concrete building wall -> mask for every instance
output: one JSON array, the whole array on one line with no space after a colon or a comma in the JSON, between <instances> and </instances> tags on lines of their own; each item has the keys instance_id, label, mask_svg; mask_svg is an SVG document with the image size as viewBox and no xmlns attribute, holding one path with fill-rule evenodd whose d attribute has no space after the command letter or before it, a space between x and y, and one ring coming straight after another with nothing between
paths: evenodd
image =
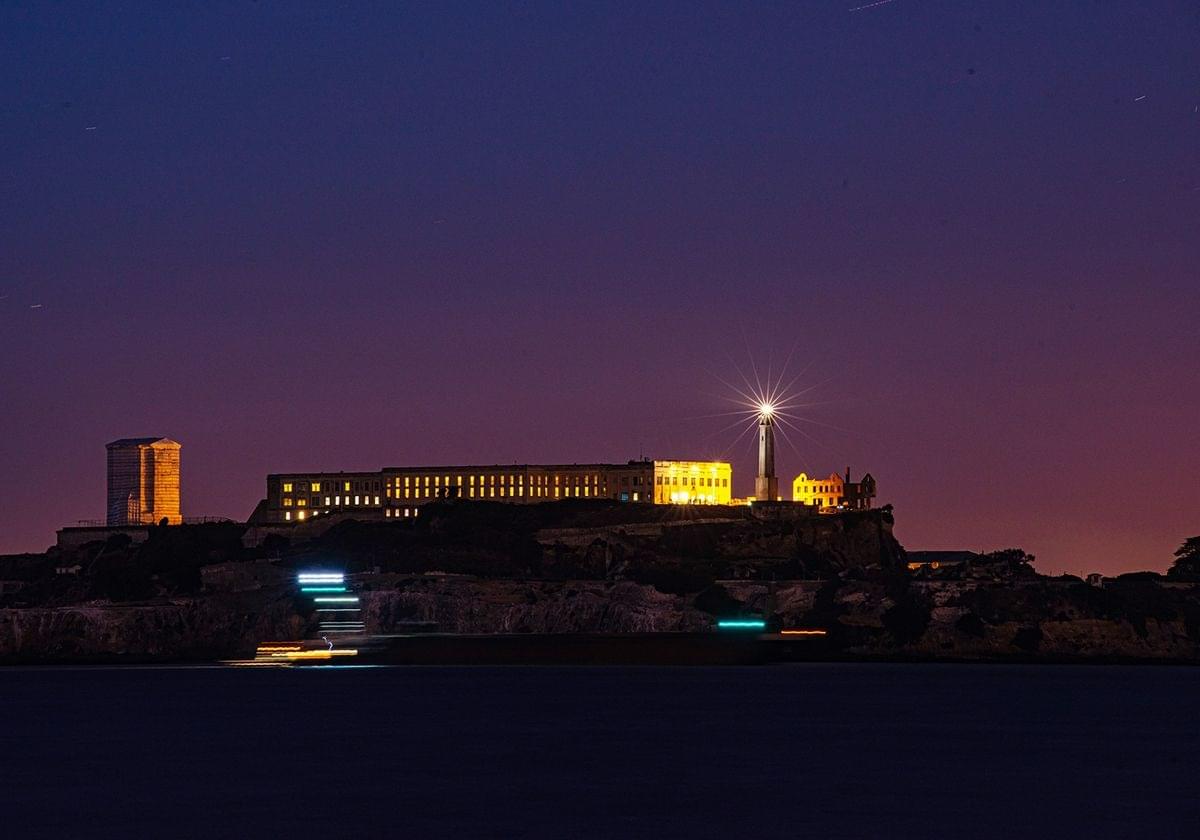
<instances>
[{"instance_id":1,"label":"concrete building wall","mask_svg":"<svg viewBox=\"0 0 1200 840\"><path fill-rule=\"evenodd\" d=\"M660 504L731 504L731 466L728 462L673 461L654 461L654 502Z\"/></svg>"},{"instance_id":2,"label":"concrete building wall","mask_svg":"<svg viewBox=\"0 0 1200 840\"><path fill-rule=\"evenodd\" d=\"M830 508L839 506L844 503L843 478L836 473L832 473L827 477L810 477L802 473L793 481L793 501L819 508Z\"/></svg>"},{"instance_id":3,"label":"concrete building wall","mask_svg":"<svg viewBox=\"0 0 1200 840\"><path fill-rule=\"evenodd\" d=\"M150 446L145 459L148 469L146 485L151 517L149 522L158 522L165 518L169 524L178 524L182 523L180 491L180 444L165 445L161 441Z\"/></svg>"},{"instance_id":4,"label":"concrete building wall","mask_svg":"<svg viewBox=\"0 0 1200 840\"><path fill-rule=\"evenodd\" d=\"M525 465L472 465L386 468L374 473L297 473L268 475L264 523L309 522L315 517L349 513L366 518L405 518L417 516L422 505L444 499L486 500L522 504L578 498L583 499L608 499L632 503L671 503L672 487L677 495L674 503L729 503L730 465L722 462L666 461L642 460L619 464ZM663 483L668 476L678 479L675 485ZM685 498L683 477L689 478Z\"/></svg>"},{"instance_id":5,"label":"concrete building wall","mask_svg":"<svg viewBox=\"0 0 1200 840\"><path fill-rule=\"evenodd\" d=\"M109 526L119 526L156 523L165 518L170 525L182 523L180 493L180 444L165 438L135 438L118 440L107 444L107 493L106 520Z\"/></svg>"},{"instance_id":6,"label":"concrete building wall","mask_svg":"<svg viewBox=\"0 0 1200 840\"><path fill-rule=\"evenodd\" d=\"M815 507L820 510L839 508L861 510L870 509L876 493L875 479L868 473L864 475L861 481L851 483L849 469L845 478L833 472L827 477L810 477L802 472L793 482L793 501Z\"/></svg>"}]
</instances>

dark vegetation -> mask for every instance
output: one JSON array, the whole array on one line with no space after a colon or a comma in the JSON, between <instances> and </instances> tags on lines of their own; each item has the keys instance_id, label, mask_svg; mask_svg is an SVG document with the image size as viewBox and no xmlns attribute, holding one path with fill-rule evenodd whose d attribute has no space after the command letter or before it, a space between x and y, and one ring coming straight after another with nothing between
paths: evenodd
<instances>
[{"instance_id":1,"label":"dark vegetation","mask_svg":"<svg viewBox=\"0 0 1200 840\"><path fill-rule=\"evenodd\" d=\"M304 539L302 531L270 535L257 547L243 546L244 526L228 523L151 528L147 541L137 544L121 534L76 548L0 558L0 608L98 603L153 603L202 595L216 565L264 562L284 588L288 570L319 567L414 577L434 573L520 581L631 581L689 601L695 609L714 617L769 616L774 595L763 601L763 583L803 581L810 598L801 612L786 616L793 623L828 628L833 649L885 641L896 648L919 643L931 624L933 602L927 586L963 582L947 605L964 610L953 626L961 640L1000 639L1029 654L1043 646L1043 623L1091 618L1128 623L1140 638L1148 638L1154 622L1182 622L1189 638L1200 642L1200 584L1200 536L1184 542L1168 575L1128 573L1097 587L1070 576L1050 578L1037 575L1033 556L1015 548L968 556L964 562L909 572L904 550L890 534L891 510L785 520L755 520L745 508L683 508L621 505L604 501L572 500L529 506L457 501L427 506L417 519L384 522L342 521ZM850 592L870 596L850 607L843 596ZM856 621L850 612L871 613L872 621ZM992 630L1002 624L1008 628L1001 637Z\"/></svg>"},{"instance_id":2,"label":"dark vegetation","mask_svg":"<svg viewBox=\"0 0 1200 840\"><path fill-rule=\"evenodd\" d=\"M1169 578L1185 581L1200 581L1200 536L1194 536L1187 539L1174 553L1175 559L1167 574Z\"/></svg>"}]
</instances>

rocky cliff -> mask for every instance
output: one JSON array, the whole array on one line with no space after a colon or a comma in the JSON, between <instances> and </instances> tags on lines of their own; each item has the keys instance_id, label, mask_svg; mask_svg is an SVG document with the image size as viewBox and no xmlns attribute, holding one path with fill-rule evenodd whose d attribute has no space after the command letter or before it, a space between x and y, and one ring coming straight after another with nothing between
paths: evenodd
<instances>
[{"instance_id":1,"label":"rocky cliff","mask_svg":"<svg viewBox=\"0 0 1200 840\"><path fill-rule=\"evenodd\" d=\"M519 508L475 503L432 508L418 523L338 523L311 538L246 548L236 527L163 528L140 546L112 540L65 552L0 559L0 576L16 582L0 600L0 662L215 660L248 655L260 641L310 637L317 627L311 603L296 594L294 570L314 566L345 568L361 598L363 619L371 633L401 633L418 622L456 633L669 632L709 630L720 617L762 617L776 627L825 627L829 654L844 657L1001 660L1040 659L1200 661L1200 593L1195 586L1148 580L1111 581L1102 589L1072 578L1050 579L1035 574L1018 551L981 559L972 567L928 573L910 571L887 511L760 521L743 509L622 509L596 502Z\"/></svg>"}]
</instances>

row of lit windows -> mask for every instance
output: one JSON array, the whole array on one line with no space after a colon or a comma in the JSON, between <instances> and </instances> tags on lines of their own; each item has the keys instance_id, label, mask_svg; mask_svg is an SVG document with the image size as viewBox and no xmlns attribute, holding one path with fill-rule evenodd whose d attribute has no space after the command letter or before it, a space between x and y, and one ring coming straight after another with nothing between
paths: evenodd
<instances>
[{"instance_id":1,"label":"row of lit windows","mask_svg":"<svg viewBox=\"0 0 1200 840\"><path fill-rule=\"evenodd\" d=\"M479 486L469 485L465 490L465 496L461 487L448 485L444 488L438 485L412 488L397 489L394 494L390 487L387 491L388 498L402 499L426 499L451 497L478 498L512 498L517 497L542 498L583 497L601 496L607 494L607 487L594 487L590 484L559 487L530 486L527 494L525 485L503 485Z\"/></svg>"},{"instance_id":2,"label":"row of lit windows","mask_svg":"<svg viewBox=\"0 0 1200 840\"><path fill-rule=\"evenodd\" d=\"M381 497L377 495L373 497L366 495L356 495L352 497L348 495L344 497L344 506L368 506L381 504ZM282 502L283 507L307 507L310 500L305 496L294 499L290 497L283 497ZM343 506L343 496L337 495L332 497L332 506ZM321 499L317 496L313 496L310 501L313 507L319 506ZM331 496L324 496L324 506L331 506Z\"/></svg>"},{"instance_id":3,"label":"row of lit windows","mask_svg":"<svg viewBox=\"0 0 1200 840\"><path fill-rule=\"evenodd\" d=\"M833 485L825 484L817 486L809 486L804 483L800 483L798 492L805 493L828 493L835 492Z\"/></svg>"},{"instance_id":4,"label":"row of lit windows","mask_svg":"<svg viewBox=\"0 0 1200 840\"><path fill-rule=\"evenodd\" d=\"M656 476L656 484L660 485L692 487L729 487L729 478L722 478L687 476L678 477L676 476Z\"/></svg>"},{"instance_id":5,"label":"row of lit windows","mask_svg":"<svg viewBox=\"0 0 1200 840\"><path fill-rule=\"evenodd\" d=\"M674 504L717 504L718 500L715 494L691 494L687 491L677 491L669 493L669 501ZM662 492L659 497L660 503L666 494Z\"/></svg>"},{"instance_id":6,"label":"row of lit windows","mask_svg":"<svg viewBox=\"0 0 1200 840\"><path fill-rule=\"evenodd\" d=\"M395 476L391 481L382 481L385 488L397 490L395 498L400 498L399 492L402 486L407 489L406 497L423 497L431 494L420 493L418 488L425 487L439 488L456 486L466 488L474 485L482 488L486 486L534 487L590 486L594 488L587 495L607 494L608 476L597 474L556 474L492 473L494 474L458 475L454 483L450 475ZM346 492L375 489L379 491L381 482L368 480L356 481L305 480L280 482L283 495L303 492L306 486L311 493L327 493L339 487ZM697 486L695 477L670 478L660 477L657 483L687 486ZM650 480L647 475L621 475L619 484L641 486ZM723 484L713 484L717 479L702 479L699 486L728 486L728 479L723 479ZM550 492L536 493L531 490L530 495L550 498ZM284 500L284 506L291 506L296 503Z\"/></svg>"},{"instance_id":7,"label":"row of lit windows","mask_svg":"<svg viewBox=\"0 0 1200 840\"><path fill-rule=\"evenodd\" d=\"M826 499L822 499L821 497L815 497L810 504L820 507L832 507L844 504L844 498L840 497L830 497Z\"/></svg>"},{"instance_id":8,"label":"row of lit windows","mask_svg":"<svg viewBox=\"0 0 1200 840\"><path fill-rule=\"evenodd\" d=\"M309 492L315 493L324 491L329 492L335 489L339 482L325 481L311 481L307 482L282 482L282 493L293 493L297 484L301 489L306 483L309 487ZM342 490L348 492L354 490L380 490L380 481L359 481L353 482L344 480Z\"/></svg>"},{"instance_id":9,"label":"row of lit windows","mask_svg":"<svg viewBox=\"0 0 1200 840\"><path fill-rule=\"evenodd\" d=\"M424 486L426 487L486 485L523 485L527 476L519 474L501 474L469 475L465 477L461 475L456 476L456 482L452 484L450 476L433 475L396 477L393 482L395 489ZM571 484L573 478L575 484L589 485L600 485L600 475L568 475L563 482L563 476L554 475L553 485ZM532 486L550 486L550 475L530 475L528 483Z\"/></svg>"}]
</instances>

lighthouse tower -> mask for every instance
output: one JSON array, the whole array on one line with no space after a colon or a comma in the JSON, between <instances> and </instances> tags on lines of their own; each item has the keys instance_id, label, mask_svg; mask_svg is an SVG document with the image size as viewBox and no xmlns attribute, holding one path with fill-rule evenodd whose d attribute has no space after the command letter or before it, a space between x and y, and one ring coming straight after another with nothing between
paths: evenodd
<instances>
[{"instance_id":1,"label":"lighthouse tower","mask_svg":"<svg viewBox=\"0 0 1200 840\"><path fill-rule=\"evenodd\" d=\"M765 403L759 407L759 439L758 472L755 483L755 499L759 501L775 501L779 498L777 477L775 473L775 452L773 406Z\"/></svg>"}]
</instances>

